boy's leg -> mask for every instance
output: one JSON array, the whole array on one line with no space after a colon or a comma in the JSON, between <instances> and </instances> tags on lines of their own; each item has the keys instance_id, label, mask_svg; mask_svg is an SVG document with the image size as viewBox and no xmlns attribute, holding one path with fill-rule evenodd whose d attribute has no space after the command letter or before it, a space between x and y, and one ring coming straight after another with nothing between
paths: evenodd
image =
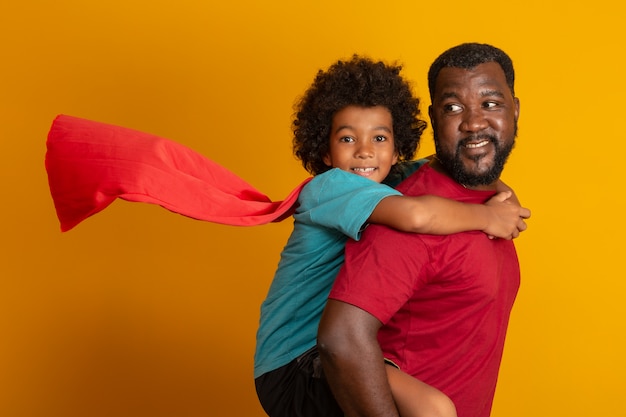
<instances>
[{"instance_id":1,"label":"boy's leg","mask_svg":"<svg viewBox=\"0 0 626 417\"><path fill-rule=\"evenodd\" d=\"M266 413L271 417L344 417L343 413L334 398L323 373L317 348L313 348L288 364L282 367L258 377L255 382L258 397Z\"/></svg>"},{"instance_id":2,"label":"boy's leg","mask_svg":"<svg viewBox=\"0 0 626 417\"><path fill-rule=\"evenodd\" d=\"M388 364L386 367L388 380L390 385L393 397L401 417L457 417L455 406L452 401L443 393L437 389L407 374L395 367Z\"/></svg>"}]
</instances>

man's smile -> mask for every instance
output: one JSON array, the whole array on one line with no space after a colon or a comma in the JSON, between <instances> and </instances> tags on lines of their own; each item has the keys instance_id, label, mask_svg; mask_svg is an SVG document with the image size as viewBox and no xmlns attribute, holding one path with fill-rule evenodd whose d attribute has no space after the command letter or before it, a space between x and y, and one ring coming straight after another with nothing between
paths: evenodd
<instances>
[{"instance_id":1,"label":"man's smile","mask_svg":"<svg viewBox=\"0 0 626 417\"><path fill-rule=\"evenodd\" d=\"M465 144L465 147L469 149L478 148L485 146L491 142L488 140L482 140L482 141L475 143L469 143Z\"/></svg>"}]
</instances>

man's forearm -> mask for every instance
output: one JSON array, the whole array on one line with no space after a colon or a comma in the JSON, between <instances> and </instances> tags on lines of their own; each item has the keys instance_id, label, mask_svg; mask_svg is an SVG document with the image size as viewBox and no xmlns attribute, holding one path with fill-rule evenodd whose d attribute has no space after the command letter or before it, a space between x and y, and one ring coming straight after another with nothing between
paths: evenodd
<instances>
[{"instance_id":1,"label":"man's forearm","mask_svg":"<svg viewBox=\"0 0 626 417\"><path fill-rule=\"evenodd\" d=\"M318 345L326 378L341 408L348 417L399 417L390 389L382 355L376 337L380 323L368 313L354 306L337 301L329 300L320 324L318 336Z\"/></svg>"}]
</instances>

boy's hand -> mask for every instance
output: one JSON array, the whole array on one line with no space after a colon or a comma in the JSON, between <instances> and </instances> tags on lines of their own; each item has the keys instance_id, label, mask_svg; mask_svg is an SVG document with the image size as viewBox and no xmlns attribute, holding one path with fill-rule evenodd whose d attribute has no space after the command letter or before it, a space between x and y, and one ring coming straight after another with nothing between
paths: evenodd
<instances>
[{"instance_id":1,"label":"boy's hand","mask_svg":"<svg viewBox=\"0 0 626 417\"><path fill-rule=\"evenodd\" d=\"M485 206L489 207L492 212L488 226L483 231L491 238L501 238L509 240L518 237L521 232L528 228L524 220L529 218L531 214L530 210L520 206L516 199L512 202L513 191L504 191L498 193L486 202Z\"/></svg>"}]
</instances>

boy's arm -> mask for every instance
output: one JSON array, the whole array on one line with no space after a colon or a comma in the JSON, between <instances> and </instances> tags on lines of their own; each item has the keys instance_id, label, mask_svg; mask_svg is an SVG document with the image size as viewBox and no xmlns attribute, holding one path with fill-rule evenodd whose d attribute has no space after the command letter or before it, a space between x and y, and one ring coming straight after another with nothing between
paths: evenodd
<instances>
[{"instance_id":1,"label":"boy's arm","mask_svg":"<svg viewBox=\"0 0 626 417\"><path fill-rule=\"evenodd\" d=\"M380 201L369 218L369 222L386 225L402 231L442 235L474 230L480 230L491 236L507 239L516 238L526 227L524 220L530 216L529 210L509 201L512 191L505 191L497 194L484 204L469 204L431 195L414 197L406 196L389 196Z\"/></svg>"}]
</instances>

